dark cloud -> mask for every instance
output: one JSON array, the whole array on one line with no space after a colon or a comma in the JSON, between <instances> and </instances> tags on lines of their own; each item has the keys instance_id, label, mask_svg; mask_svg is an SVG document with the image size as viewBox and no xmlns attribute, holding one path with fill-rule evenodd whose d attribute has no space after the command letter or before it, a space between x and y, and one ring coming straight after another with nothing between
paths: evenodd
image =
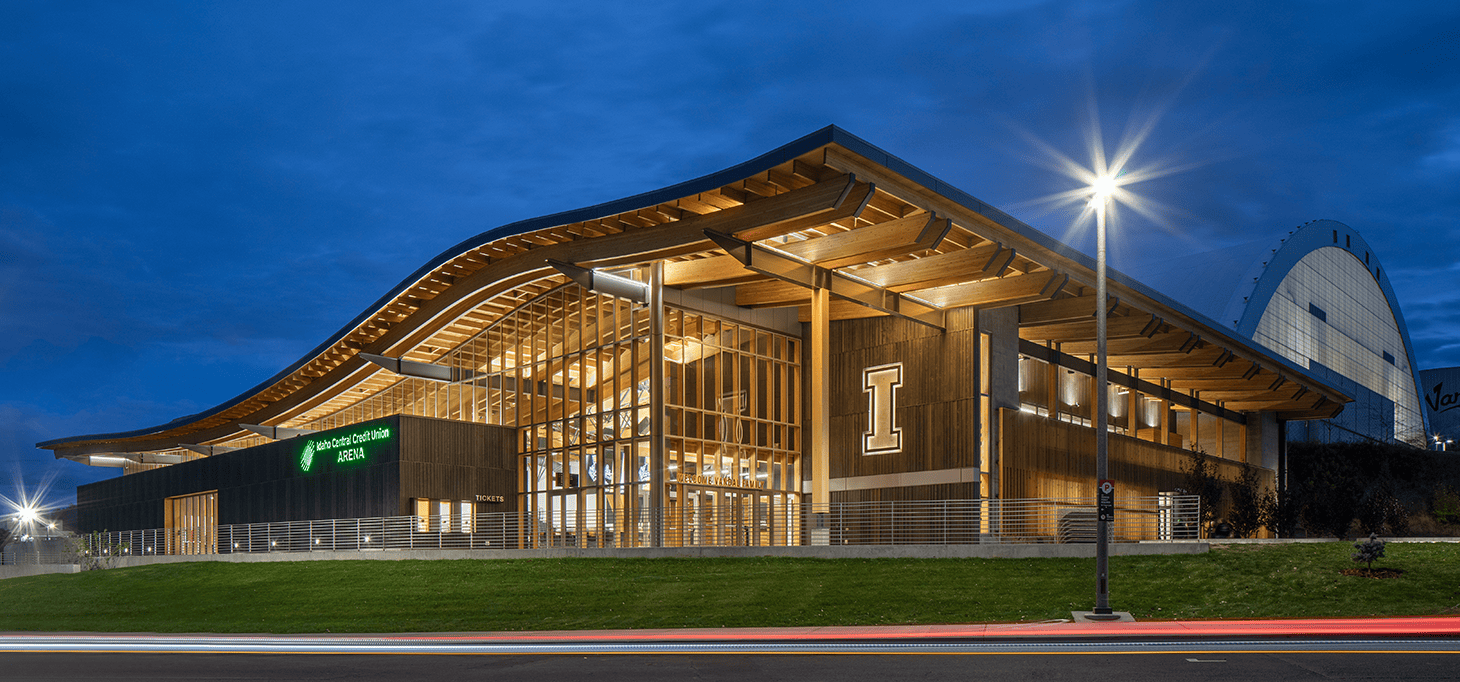
<instances>
[{"instance_id":1,"label":"dark cloud","mask_svg":"<svg viewBox=\"0 0 1460 682\"><path fill-rule=\"evenodd\" d=\"M1028 134L1083 161L1087 99L1097 102L1105 140L1113 146L1131 123L1160 118L1134 162L1186 168L1137 189L1167 209L1164 227L1127 213L1114 247L1116 267L1284 234L1312 218L1339 219L1364 233L1394 280L1422 367L1460 364L1458 301L1448 293L1460 247L1453 216L1460 214L1460 9L1417 4L1087 2L1036 1L963 3L542 3L528 8L475 2L7 3L0 11L0 325L1 459L84 477L96 473L36 460L35 440L154 425L229 399L290 364L437 252L496 225L647 191L737 163L832 122L1056 236L1065 236L1071 214L1039 211L1036 200L1069 184L1036 162Z\"/></svg>"}]
</instances>

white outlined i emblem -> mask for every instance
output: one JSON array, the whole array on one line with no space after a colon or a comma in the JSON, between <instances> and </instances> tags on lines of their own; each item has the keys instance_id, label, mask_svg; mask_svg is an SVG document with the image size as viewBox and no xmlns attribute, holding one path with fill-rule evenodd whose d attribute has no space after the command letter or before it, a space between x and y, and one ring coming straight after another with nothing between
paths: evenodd
<instances>
[{"instance_id":1,"label":"white outlined i emblem","mask_svg":"<svg viewBox=\"0 0 1460 682\"><path fill-rule=\"evenodd\" d=\"M903 374L903 363L892 363L863 369L864 393L868 393L868 429L863 436L863 455L876 455L897 453L902 451L902 429L896 425L897 393L902 384Z\"/></svg>"}]
</instances>

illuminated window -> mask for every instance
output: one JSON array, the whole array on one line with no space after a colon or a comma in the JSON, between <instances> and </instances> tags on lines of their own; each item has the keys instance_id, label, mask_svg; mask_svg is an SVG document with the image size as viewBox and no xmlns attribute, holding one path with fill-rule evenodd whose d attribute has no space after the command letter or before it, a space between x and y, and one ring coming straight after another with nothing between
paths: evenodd
<instances>
[{"instance_id":1,"label":"illuminated window","mask_svg":"<svg viewBox=\"0 0 1460 682\"><path fill-rule=\"evenodd\" d=\"M431 507L429 499L421 498L416 498L414 501L415 515L417 519L417 532L429 532L430 528L430 521Z\"/></svg>"}]
</instances>

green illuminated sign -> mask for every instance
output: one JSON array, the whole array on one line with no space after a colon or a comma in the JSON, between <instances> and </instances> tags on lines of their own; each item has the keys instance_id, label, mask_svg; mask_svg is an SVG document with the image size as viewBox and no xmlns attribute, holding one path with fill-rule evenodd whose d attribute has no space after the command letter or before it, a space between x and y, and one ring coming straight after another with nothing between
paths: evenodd
<instances>
[{"instance_id":1,"label":"green illuminated sign","mask_svg":"<svg viewBox=\"0 0 1460 682\"><path fill-rule=\"evenodd\" d=\"M300 472L309 473L318 459L332 457L335 464L346 464L365 460L368 454L367 445L389 440L392 435L389 425L378 425L333 436L311 438L306 441L299 457Z\"/></svg>"}]
</instances>

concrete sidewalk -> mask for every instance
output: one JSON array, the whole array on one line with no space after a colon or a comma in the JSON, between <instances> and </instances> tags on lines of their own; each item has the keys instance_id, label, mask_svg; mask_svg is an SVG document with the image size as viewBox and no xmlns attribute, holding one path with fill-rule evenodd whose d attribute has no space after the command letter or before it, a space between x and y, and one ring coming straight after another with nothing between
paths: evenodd
<instances>
[{"instance_id":1,"label":"concrete sidewalk","mask_svg":"<svg viewBox=\"0 0 1460 682\"><path fill-rule=\"evenodd\" d=\"M815 641L900 640L912 639L1137 638L1334 637L1460 637L1460 616L1423 617L1210 621L1166 621L1081 623L1062 621L1008 624L971 624L766 628L726 628L566 631L337 635L333 637L406 641L511 642L562 642Z\"/></svg>"}]
</instances>

